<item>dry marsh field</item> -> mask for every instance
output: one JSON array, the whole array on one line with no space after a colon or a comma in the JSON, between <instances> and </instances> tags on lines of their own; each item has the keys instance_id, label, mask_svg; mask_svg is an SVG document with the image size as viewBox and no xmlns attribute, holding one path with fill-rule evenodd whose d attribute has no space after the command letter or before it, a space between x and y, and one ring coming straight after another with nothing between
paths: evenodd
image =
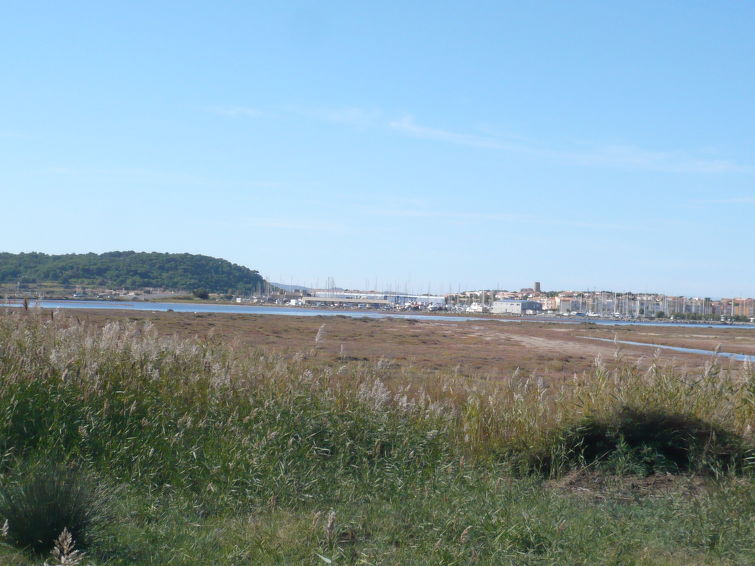
<instances>
[{"instance_id":1,"label":"dry marsh field","mask_svg":"<svg viewBox=\"0 0 755 566\"><path fill-rule=\"evenodd\" d=\"M698 326L602 326L588 323L570 324L508 320L468 321L351 318L343 316L292 316L203 313L182 313L80 310L74 316L81 321L101 326L113 321L149 321L161 335L219 340L244 347L260 347L272 352L295 355L311 348L315 336L323 329L317 345L319 359L324 362L355 361L376 362L382 358L390 360L394 366L437 371L450 371L487 378L500 378L508 376L518 369L520 373L554 379L590 370L598 357L607 365L617 360L649 366L653 359L672 364L679 369L699 370L709 363L708 356L655 349L653 344L745 354L755 357L755 331L728 326L709 328ZM585 337L648 343L647 347L608 343L590 340ZM727 359L718 362L728 366Z\"/></svg>"},{"instance_id":2,"label":"dry marsh field","mask_svg":"<svg viewBox=\"0 0 755 566\"><path fill-rule=\"evenodd\" d=\"M574 329L549 326L275 317L157 314L81 312L67 314L16 310L0 312L0 517L0 563L198 564L749 564L753 556L755 372L748 363L722 362L706 356L671 356L600 343L583 345ZM720 336L686 328L662 335L669 342L717 340ZM729 341L748 348L752 337L735 329ZM577 331L604 337L606 329L586 327Z\"/></svg>"}]
</instances>

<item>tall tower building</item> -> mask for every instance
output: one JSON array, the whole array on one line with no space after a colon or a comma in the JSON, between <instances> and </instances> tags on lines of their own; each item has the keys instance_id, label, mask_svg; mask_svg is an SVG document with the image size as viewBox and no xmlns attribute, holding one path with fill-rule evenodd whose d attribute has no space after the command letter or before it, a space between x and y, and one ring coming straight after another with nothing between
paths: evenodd
<instances>
[{"instance_id":1,"label":"tall tower building","mask_svg":"<svg viewBox=\"0 0 755 566\"><path fill-rule=\"evenodd\" d=\"M541 285L539 281L535 281L534 286L534 290L536 293L540 293L541 291Z\"/></svg>"}]
</instances>

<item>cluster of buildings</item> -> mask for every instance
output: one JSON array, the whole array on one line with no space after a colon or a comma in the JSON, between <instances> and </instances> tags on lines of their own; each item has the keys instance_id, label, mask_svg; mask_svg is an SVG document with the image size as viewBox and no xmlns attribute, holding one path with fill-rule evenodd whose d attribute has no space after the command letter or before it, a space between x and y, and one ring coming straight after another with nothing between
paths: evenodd
<instances>
[{"instance_id":1,"label":"cluster of buildings","mask_svg":"<svg viewBox=\"0 0 755 566\"><path fill-rule=\"evenodd\" d=\"M755 318L755 298L724 298L716 300L709 298L677 296L643 293L595 291L577 292L570 291L545 293L541 291L540 284L536 282L534 287L515 291L474 291L447 296L452 304L466 304L471 311L504 314L534 314L545 313L569 316L593 316L607 318L671 318L695 320L725 319L746 320Z\"/></svg>"},{"instance_id":2,"label":"cluster of buildings","mask_svg":"<svg viewBox=\"0 0 755 566\"><path fill-rule=\"evenodd\" d=\"M466 291L441 295L345 290L334 288L319 290L302 288L287 290L276 288L260 294L232 299L237 303L280 304L303 306L400 310L444 311L462 313L486 313L506 315L533 315L540 314L628 319L655 318L686 320L716 320L755 321L755 298L727 298L717 299L645 293L594 291L577 291L544 292L537 281L532 287L517 291L495 290ZM111 291L96 295L77 288L74 298L169 300L176 293L162 289L144 289L139 292Z\"/></svg>"},{"instance_id":3,"label":"cluster of buildings","mask_svg":"<svg viewBox=\"0 0 755 566\"><path fill-rule=\"evenodd\" d=\"M710 298L675 296L645 293L590 291L543 292L538 281L532 287L517 291L481 290L437 295L345 290L306 290L285 293L284 297L277 297L275 302L298 306L381 309L386 310L408 310L445 311L463 313L486 313L508 315L531 315L540 314L630 319L645 318L668 318L694 320L749 320L755 318L755 298L738 298L714 300ZM250 299L237 298L236 302L250 302ZM261 302L270 301L268 297L257 299Z\"/></svg>"}]
</instances>

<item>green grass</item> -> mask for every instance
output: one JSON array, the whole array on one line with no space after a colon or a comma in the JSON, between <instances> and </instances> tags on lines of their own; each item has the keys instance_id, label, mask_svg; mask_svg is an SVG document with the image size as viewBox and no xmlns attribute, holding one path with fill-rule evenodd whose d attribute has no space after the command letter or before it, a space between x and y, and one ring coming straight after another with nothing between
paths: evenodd
<instances>
[{"instance_id":1,"label":"green grass","mask_svg":"<svg viewBox=\"0 0 755 566\"><path fill-rule=\"evenodd\" d=\"M685 375L654 365L648 372L628 365L610 373L597 363L594 372L555 388L519 375L504 383L485 382L458 375L405 371L399 380L384 364L348 363L325 368L307 365L308 353L291 357L230 348L211 340L182 341L158 336L151 326L113 323L100 330L78 325L74 319L32 311L0 314L0 482L6 487L30 460L81 468L118 496L108 498L107 520L100 519L86 559L98 564L326 564L548 564L746 564L753 554L752 432L755 377L747 365L725 370L713 363L702 375ZM10 546L10 536L0 546L0 563L39 564L38 560ZM682 474L662 490L635 488L666 472ZM562 484L569 473L603 478L597 488ZM660 424L674 434L648 434ZM687 488L690 477L699 478L692 493Z\"/></svg>"}]
</instances>

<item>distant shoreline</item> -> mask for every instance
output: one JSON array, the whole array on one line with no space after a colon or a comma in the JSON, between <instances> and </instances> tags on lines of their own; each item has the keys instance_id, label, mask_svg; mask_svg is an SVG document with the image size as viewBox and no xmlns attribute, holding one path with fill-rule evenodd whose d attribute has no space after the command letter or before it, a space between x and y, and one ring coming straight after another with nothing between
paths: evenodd
<instances>
[{"instance_id":1,"label":"distant shoreline","mask_svg":"<svg viewBox=\"0 0 755 566\"><path fill-rule=\"evenodd\" d=\"M172 308L164 308L163 305L174 305L183 307L194 306L198 307L198 311L182 308L179 312L227 313L296 316L345 316L356 318L363 316L371 318L398 318L428 320L435 318L439 320L486 320L519 323L525 322L580 325L594 324L602 326L655 326L733 328L755 329L755 324L746 322L688 321L671 321L667 319L619 320L608 317L541 315L504 316L487 313L458 313L442 311L423 311L415 310L399 311L363 308L346 309L342 307L320 307L261 304L247 304L228 301L201 302L188 300L181 301L163 300L130 300L78 299L68 298L64 299L41 299L53 305L41 305L41 308L56 308L89 310L93 309L135 311L155 311L172 312ZM23 299L11 299L6 302L0 302L0 306L19 307L23 304ZM38 299L27 300L31 308L37 306ZM286 311L284 312L255 312L256 308L265 311ZM220 310L213 311L214 306Z\"/></svg>"}]
</instances>

